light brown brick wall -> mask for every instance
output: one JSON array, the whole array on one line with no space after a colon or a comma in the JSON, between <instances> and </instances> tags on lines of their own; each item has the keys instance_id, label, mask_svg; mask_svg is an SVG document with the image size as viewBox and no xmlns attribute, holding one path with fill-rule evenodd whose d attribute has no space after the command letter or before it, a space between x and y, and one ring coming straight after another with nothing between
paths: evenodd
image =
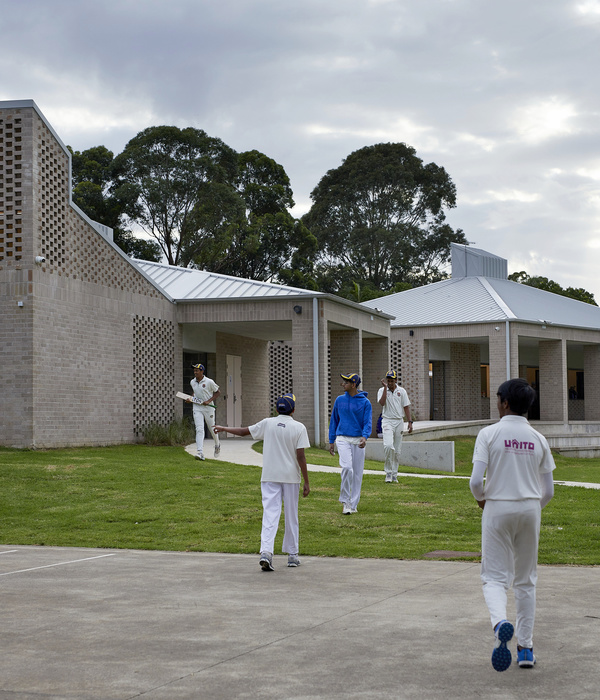
<instances>
[{"instance_id":1,"label":"light brown brick wall","mask_svg":"<svg viewBox=\"0 0 600 700\"><path fill-rule=\"evenodd\" d=\"M241 376L242 426L251 425L271 415L274 409L269 403L269 364L268 341L223 333L217 332L216 368L217 368L215 380L221 388L221 394L217 402L217 420L226 422L227 418L226 402L227 398L227 354L241 356Z\"/></svg>"},{"instance_id":2,"label":"light brown brick wall","mask_svg":"<svg viewBox=\"0 0 600 700\"><path fill-rule=\"evenodd\" d=\"M411 337L408 331L395 332L392 339L401 343L401 365L402 369L400 383L407 391L411 405L411 415L414 420L430 420L430 391L429 368L429 342L423 338L423 334L416 330Z\"/></svg>"},{"instance_id":3,"label":"light brown brick wall","mask_svg":"<svg viewBox=\"0 0 600 700\"><path fill-rule=\"evenodd\" d=\"M29 290L30 284L26 281L30 271L24 270L0 271L0 443L0 445L16 447L26 447L32 445L33 435L33 392L32 377L34 357L33 350L33 307ZM19 302L23 303L22 307L17 306Z\"/></svg>"},{"instance_id":4,"label":"light brown brick wall","mask_svg":"<svg viewBox=\"0 0 600 700\"><path fill-rule=\"evenodd\" d=\"M0 394L0 444L22 447L52 447L130 442L139 438L136 430L146 418L167 421L180 407L174 397L176 376L181 375L181 343L173 305L69 204L69 159L65 149L33 107L0 110L5 147L7 135L6 123L12 120L14 137L17 119L21 119L19 162L21 177L17 188L16 172L8 173L9 159L3 160L4 178L0 183L0 222L0 286L3 309L7 310L2 322L2 390ZM161 327L159 337L145 330L137 340L134 336L141 323ZM41 266L34 262L35 255L47 258ZM11 168L17 169L16 148ZM15 395L4 390L14 385Z\"/></svg>"},{"instance_id":5,"label":"light brown brick wall","mask_svg":"<svg viewBox=\"0 0 600 700\"><path fill-rule=\"evenodd\" d=\"M451 359L449 363L447 379L448 381L447 392L450 396L450 420L481 420L481 408L480 351L478 346L465 343L450 343Z\"/></svg>"},{"instance_id":6,"label":"light brown brick wall","mask_svg":"<svg viewBox=\"0 0 600 700\"><path fill-rule=\"evenodd\" d=\"M449 394L446 390L446 377L448 370L447 366L449 362L443 361L434 361L432 364L433 404L433 411L432 420L448 420L451 413L450 408Z\"/></svg>"},{"instance_id":7,"label":"light brown brick wall","mask_svg":"<svg viewBox=\"0 0 600 700\"><path fill-rule=\"evenodd\" d=\"M357 373L361 377L362 367L362 349L361 334L359 330L330 330L330 359L331 369L330 386L332 402L332 406L338 396L344 393L341 384L340 374L344 373Z\"/></svg>"}]
</instances>

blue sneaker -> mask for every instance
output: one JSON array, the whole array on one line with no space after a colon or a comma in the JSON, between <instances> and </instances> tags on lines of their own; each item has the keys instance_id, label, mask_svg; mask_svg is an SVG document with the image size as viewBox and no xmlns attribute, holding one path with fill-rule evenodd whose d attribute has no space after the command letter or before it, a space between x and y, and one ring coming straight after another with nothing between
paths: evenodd
<instances>
[{"instance_id":1,"label":"blue sneaker","mask_svg":"<svg viewBox=\"0 0 600 700\"><path fill-rule=\"evenodd\" d=\"M536 662L536 657L535 657L531 648L521 648L517 653L517 658L519 667L524 668L532 668Z\"/></svg>"},{"instance_id":2,"label":"blue sneaker","mask_svg":"<svg viewBox=\"0 0 600 700\"><path fill-rule=\"evenodd\" d=\"M512 639L514 632L514 627L508 620L502 620L496 627L495 631L496 641L491 660L493 668L498 672L502 672L508 669L512 661L512 655L506 644Z\"/></svg>"}]
</instances>

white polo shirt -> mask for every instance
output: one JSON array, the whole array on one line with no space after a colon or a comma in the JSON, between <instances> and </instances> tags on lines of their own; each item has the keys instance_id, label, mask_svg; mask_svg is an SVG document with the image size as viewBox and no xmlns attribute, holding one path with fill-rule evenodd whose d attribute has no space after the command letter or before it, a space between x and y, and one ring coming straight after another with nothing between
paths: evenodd
<instances>
[{"instance_id":1,"label":"white polo shirt","mask_svg":"<svg viewBox=\"0 0 600 700\"><path fill-rule=\"evenodd\" d=\"M219 386L211 379L205 376L199 383L195 377L191 380L190 384L192 388L194 396L201 401L206 401L210 399L215 392L219 390Z\"/></svg>"},{"instance_id":2,"label":"white polo shirt","mask_svg":"<svg viewBox=\"0 0 600 700\"><path fill-rule=\"evenodd\" d=\"M553 471L556 467L546 438L531 427L525 417L514 415L505 415L499 422L481 429L477 437L472 462L481 461L487 465L485 487L484 491L486 500L506 500L541 499L542 493L540 474Z\"/></svg>"},{"instance_id":3,"label":"white polo shirt","mask_svg":"<svg viewBox=\"0 0 600 700\"><path fill-rule=\"evenodd\" d=\"M410 406L410 402L406 390L398 385L397 385L393 392L387 389L387 395L385 404L383 406L382 417L387 419L404 420L404 407ZM379 402L383 394L384 388L383 386L378 390L377 401Z\"/></svg>"},{"instance_id":4,"label":"white polo shirt","mask_svg":"<svg viewBox=\"0 0 600 700\"><path fill-rule=\"evenodd\" d=\"M307 431L304 425L288 415L280 415L276 417L267 418L249 427L250 434L255 439L263 439L263 464L261 481L266 481L284 483L301 483L301 472L296 453L297 449L310 447Z\"/></svg>"}]
</instances>

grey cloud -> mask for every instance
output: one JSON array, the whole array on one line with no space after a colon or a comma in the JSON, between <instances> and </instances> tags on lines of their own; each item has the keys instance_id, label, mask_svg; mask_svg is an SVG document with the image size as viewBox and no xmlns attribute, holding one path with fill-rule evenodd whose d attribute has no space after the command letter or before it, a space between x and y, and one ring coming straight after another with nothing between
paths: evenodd
<instances>
[{"instance_id":1,"label":"grey cloud","mask_svg":"<svg viewBox=\"0 0 600 700\"><path fill-rule=\"evenodd\" d=\"M426 1L308 0L293 3L276 0L106 0L99 3L77 0L4 0L0 20L0 98L35 99L64 140L78 150L102 143L117 153L138 131L152 124L194 125L240 150L257 148L279 161L290 175L299 214L309 206L309 194L328 169L336 168L352 150L381 141L402 140L415 147L421 159L444 166L458 186L458 205L448 219L480 247L539 268L527 272L549 276L566 286L576 283L600 295L596 272L599 251L580 249L595 237L600 204L594 203L599 183L582 173L598 169L600 93L597 75L600 17L578 13L576 3L552 0L540 3L511 0L430 0ZM537 142L519 131L519 120L532 113L543 122L543 108L553 100L572 107L573 115L565 120L571 132L559 132ZM530 194L536 201L518 201Z\"/></svg>"}]
</instances>

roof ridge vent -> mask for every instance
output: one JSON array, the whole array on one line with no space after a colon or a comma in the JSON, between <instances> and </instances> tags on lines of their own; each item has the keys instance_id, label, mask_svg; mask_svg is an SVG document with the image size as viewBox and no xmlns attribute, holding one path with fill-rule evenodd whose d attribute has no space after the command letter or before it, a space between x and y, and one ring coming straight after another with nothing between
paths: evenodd
<instances>
[{"instance_id":1,"label":"roof ridge vent","mask_svg":"<svg viewBox=\"0 0 600 700\"><path fill-rule=\"evenodd\" d=\"M508 267L507 260L483 250L477 249L466 245L451 243L451 262L452 270L451 274L452 278L471 277L482 277L502 279L508 279Z\"/></svg>"}]
</instances>

